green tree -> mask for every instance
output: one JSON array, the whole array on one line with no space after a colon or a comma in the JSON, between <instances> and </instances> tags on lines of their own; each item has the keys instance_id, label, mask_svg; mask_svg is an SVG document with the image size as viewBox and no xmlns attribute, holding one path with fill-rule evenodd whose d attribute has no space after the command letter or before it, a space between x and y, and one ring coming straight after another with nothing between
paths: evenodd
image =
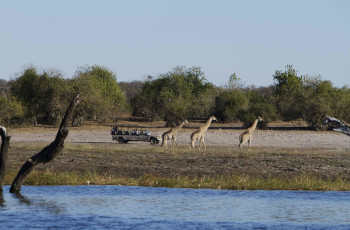
<instances>
[{"instance_id":1,"label":"green tree","mask_svg":"<svg viewBox=\"0 0 350 230\"><path fill-rule=\"evenodd\" d=\"M235 89L239 89L243 88L244 83L243 85L241 78L240 78L235 74L237 73L232 73L234 74L231 74L228 81L225 86L226 89L230 90Z\"/></svg>"},{"instance_id":2,"label":"green tree","mask_svg":"<svg viewBox=\"0 0 350 230\"><path fill-rule=\"evenodd\" d=\"M241 119L241 116L244 110L247 109L249 101L249 94L246 92L242 90L238 89L227 89L223 91L216 97L215 104L215 116L220 120L227 122L237 121Z\"/></svg>"},{"instance_id":3,"label":"green tree","mask_svg":"<svg viewBox=\"0 0 350 230\"><path fill-rule=\"evenodd\" d=\"M24 109L20 102L14 97L10 96L9 97L5 96L0 96L0 122L8 124L16 124L23 122L24 114Z\"/></svg>"},{"instance_id":4,"label":"green tree","mask_svg":"<svg viewBox=\"0 0 350 230\"><path fill-rule=\"evenodd\" d=\"M350 123L350 115L349 117L350 111L350 88L345 86L342 88L334 88L331 95L330 96L331 100L330 105L331 103L331 108L329 114L330 115L331 115L347 122Z\"/></svg>"},{"instance_id":5,"label":"green tree","mask_svg":"<svg viewBox=\"0 0 350 230\"><path fill-rule=\"evenodd\" d=\"M134 97L132 101L133 113L136 116L142 116L152 120L163 119L167 121L168 125L173 125L184 119L209 117L209 116L214 103L214 97L209 98L215 91L214 86L206 80L203 73L200 68L196 67L187 68L185 67L175 67L172 71L160 75L157 79L149 78L144 84L138 95Z\"/></svg>"},{"instance_id":6,"label":"green tree","mask_svg":"<svg viewBox=\"0 0 350 230\"><path fill-rule=\"evenodd\" d=\"M297 71L294 69L292 65L287 65L284 72L280 71L276 71L273 77L274 81L277 99L277 108L279 113L284 120L293 120L298 119L302 117L302 109L301 105L304 100L302 96L303 85L303 81L304 77L297 75Z\"/></svg>"},{"instance_id":7,"label":"green tree","mask_svg":"<svg viewBox=\"0 0 350 230\"><path fill-rule=\"evenodd\" d=\"M70 95L69 85L65 79L63 79L60 73L56 71L45 71L41 74L38 73L35 67L30 67L25 69L22 75L18 78L11 82L11 93L22 103L25 108L25 119L37 125L38 122L50 124L57 124L62 117L65 109L65 105Z\"/></svg>"},{"instance_id":8,"label":"green tree","mask_svg":"<svg viewBox=\"0 0 350 230\"><path fill-rule=\"evenodd\" d=\"M281 116L285 120L289 120L302 118L307 122L309 126L315 129L319 129L322 128L322 122L327 114L332 114L341 119L344 115L342 111L349 109L349 101L345 91L335 88L330 81L323 81L320 76L311 77L309 76L298 76L296 71L291 66L287 66L286 72L276 71L274 78L276 88L277 104L278 110Z\"/></svg>"},{"instance_id":9,"label":"green tree","mask_svg":"<svg viewBox=\"0 0 350 230\"><path fill-rule=\"evenodd\" d=\"M26 115L25 117L30 119L34 124L37 124L37 116L40 111L40 98L41 100L40 92L41 94L40 85L40 77L35 67L31 67L23 71L22 75L11 83L11 90L12 94L19 99L26 108Z\"/></svg>"},{"instance_id":10,"label":"green tree","mask_svg":"<svg viewBox=\"0 0 350 230\"><path fill-rule=\"evenodd\" d=\"M320 129L322 126L322 122L327 114L331 113L331 104L332 96L334 89L333 84L329 81L323 81L320 76L314 77L310 77L306 76L304 79L303 88L302 94L304 99L301 106L302 110L302 118L307 122L309 126L316 129Z\"/></svg>"},{"instance_id":11,"label":"green tree","mask_svg":"<svg viewBox=\"0 0 350 230\"><path fill-rule=\"evenodd\" d=\"M269 122L271 121L275 121L277 118L277 110L274 104L269 101L267 97L260 94L256 91L253 90L249 92L249 104L248 109L244 110L241 116L241 121L243 121L245 127L249 127L254 123L255 119L259 116L263 118L263 121L259 122L258 125L259 128L266 128Z\"/></svg>"},{"instance_id":12,"label":"green tree","mask_svg":"<svg viewBox=\"0 0 350 230\"><path fill-rule=\"evenodd\" d=\"M75 91L81 93L82 101L77 105L76 112L74 119L84 117L88 119L99 120L113 120L117 118L120 113L126 109L126 99L121 90L117 82L116 75L112 71L107 68L102 66L95 65L93 66L87 66L82 68L77 71L72 82Z\"/></svg>"}]
</instances>

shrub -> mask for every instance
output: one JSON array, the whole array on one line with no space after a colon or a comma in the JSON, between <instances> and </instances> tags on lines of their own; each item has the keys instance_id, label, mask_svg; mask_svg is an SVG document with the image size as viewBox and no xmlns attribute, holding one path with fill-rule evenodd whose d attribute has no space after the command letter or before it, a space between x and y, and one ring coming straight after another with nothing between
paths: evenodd
<instances>
[{"instance_id":1,"label":"shrub","mask_svg":"<svg viewBox=\"0 0 350 230\"><path fill-rule=\"evenodd\" d=\"M19 123L23 122L24 116L24 109L20 102L14 97L12 97L0 96L0 121L5 123L8 124L12 124Z\"/></svg>"},{"instance_id":2,"label":"shrub","mask_svg":"<svg viewBox=\"0 0 350 230\"><path fill-rule=\"evenodd\" d=\"M209 116L214 103L214 101L211 96L215 91L214 86L205 79L204 74L199 68L195 67L190 68L182 67L176 67L171 71L161 75L156 79L151 79L151 78L144 83L140 92L131 101L134 116L140 116L148 118L150 120L164 119L168 125L173 125L185 119L207 117Z\"/></svg>"},{"instance_id":3,"label":"shrub","mask_svg":"<svg viewBox=\"0 0 350 230\"><path fill-rule=\"evenodd\" d=\"M216 98L215 101L215 111L214 115L220 120L227 122L238 121L242 112L248 105L249 100L248 96L249 96L247 93L242 90L238 89L230 89L222 91Z\"/></svg>"}]
</instances>

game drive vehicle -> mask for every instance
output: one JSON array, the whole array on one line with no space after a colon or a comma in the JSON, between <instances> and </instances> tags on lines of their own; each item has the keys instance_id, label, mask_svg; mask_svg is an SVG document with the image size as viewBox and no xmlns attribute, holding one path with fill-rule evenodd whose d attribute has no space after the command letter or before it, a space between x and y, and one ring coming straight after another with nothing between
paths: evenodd
<instances>
[{"instance_id":1,"label":"game drive vehicle","mask_svg":"<svg viewBox=\"0 0 350 230\"><path fill-rule=\"evenodd\" d=\"M151 135L149 130L145 130L140 128L140 127L135 126L129 127L131 126L124 126L118 125L120 126L112 126L111 132L112 138L112 140L116 140L120 143L126 143L130 141L140 141L149 142L153 145L155 145L159 144L161 138L158 136Z\"/></svg>"}]
</instances>

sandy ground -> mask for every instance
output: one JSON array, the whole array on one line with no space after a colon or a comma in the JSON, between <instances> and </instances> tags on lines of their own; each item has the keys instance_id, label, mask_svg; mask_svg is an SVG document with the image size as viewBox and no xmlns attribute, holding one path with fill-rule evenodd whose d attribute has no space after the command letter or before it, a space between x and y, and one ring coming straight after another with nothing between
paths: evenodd
<instances>
[{"instance_id":1,"label":"sandy ground","mask_svg":"<svg viewBox=\"0 0 350 230\"><path fill-rule=\"evenodd\" d=\"M341 133L331 132L320 132L300 130L297 128L273 130L256 130L253 136L253 149L250 154L240 153L238 149L238 137L243 130L238 127L223 127L217 126L208 130L205 138L208 149L212 149L216 146L224 146L222 152L198 151L183 151L185 147L180 146L175 154L170 151L167 155L164 151L149 151L153 149L159 149L160 145L155 147L146 142L130 142L126 144L120 144L112 140L110 132L110 126L105 126L86 126L78 128L69 127L70 133L65 142L76 143L93 143L97 150L100 145L113 151L95 152L94 148L90 149L83 145L77 144L73 146L82 146L81 151L77 149L59 155L54 161L36 166L37 170L60 172L85 172L89 170L93 170L101 175L116 175L128 177L139 178L147 174L155 175L164 178L171 178L179 175L193 177L214 176L238 174L273 177L291 178L296 175L315 175L321 178L344 178L350 181L350 137ZM9 156L9 170L18 170L26 159L39 151L41 145L36 149L29 148L25 152L21 146L23 142L30 142L30 147L37 142L48 143L53 141L57 132L57 128L43 127L8 129L12 144L20 143L19 147L11 149ZM195 126L183 128L178 135L179 145L185 145L189 147L190 135L194 130ZM153 134L160 135L170 128L148 128ZM280 151L270 151L271 147ZM231 147L233 151L225 152ZM129 146L133 151L128 151ZM132 148L141 146L143 148Z\"/></svg>"},{"instance_id":2,"label":"sandy ground","mask_svg":"<svg viewBox=\"0 0 350 230\"><path fill-rule=\"evenodd\" d=\"M350 149L350 137L341 133L327 131L283 130L256 130L253 135L252 147L259 147L293 148L333 148ZM66 142L78 143L118 143L111 140L110 127L104 126L91 128L85 126L83 130L71 128L69 135L66 140ZM54 139L57 132L57 128L35 128L35 130L27 129L9 129L8 132L11 137L11 142L50 142ZM231 146L234 148L238 148L239 141L238 140L240 133L244 130L236 129L222 129L217 128L213 129L209 129L206 134L205 140L206 146ZM190 134L196 129L188 128L183 128L178 134L178 145L189 145L190 141ZM150 130L153 135L160 135L170 128L151 128ZM149 143L135 142L129 142L128 144L134 145L147 144ZM167 144L171 144L170 140ZM199 141L195 143L198 145Z\"/></svg>"}]
</instances>

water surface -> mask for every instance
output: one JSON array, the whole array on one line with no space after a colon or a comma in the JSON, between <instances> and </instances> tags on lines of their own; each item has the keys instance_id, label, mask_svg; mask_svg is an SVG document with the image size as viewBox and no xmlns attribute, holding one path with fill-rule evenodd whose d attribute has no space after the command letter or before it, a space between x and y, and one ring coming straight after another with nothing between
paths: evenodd
<instances>
[{"instance_id":1,"label":"water surface","mask_svg":"<svg viewBox=\"0 0 350 230\"><path fill-rule=\"evenodd\" d=\"M9 187L5 185L4 192L0 198L0 228L7 229L53 229L57 228L72 229L301 229L350 229L350 192L317 192L295 191L243 191L196 189L183 189L136 187L114 186L23 186L21 196L8 193Z\"/></svg>"}]
</instances>

